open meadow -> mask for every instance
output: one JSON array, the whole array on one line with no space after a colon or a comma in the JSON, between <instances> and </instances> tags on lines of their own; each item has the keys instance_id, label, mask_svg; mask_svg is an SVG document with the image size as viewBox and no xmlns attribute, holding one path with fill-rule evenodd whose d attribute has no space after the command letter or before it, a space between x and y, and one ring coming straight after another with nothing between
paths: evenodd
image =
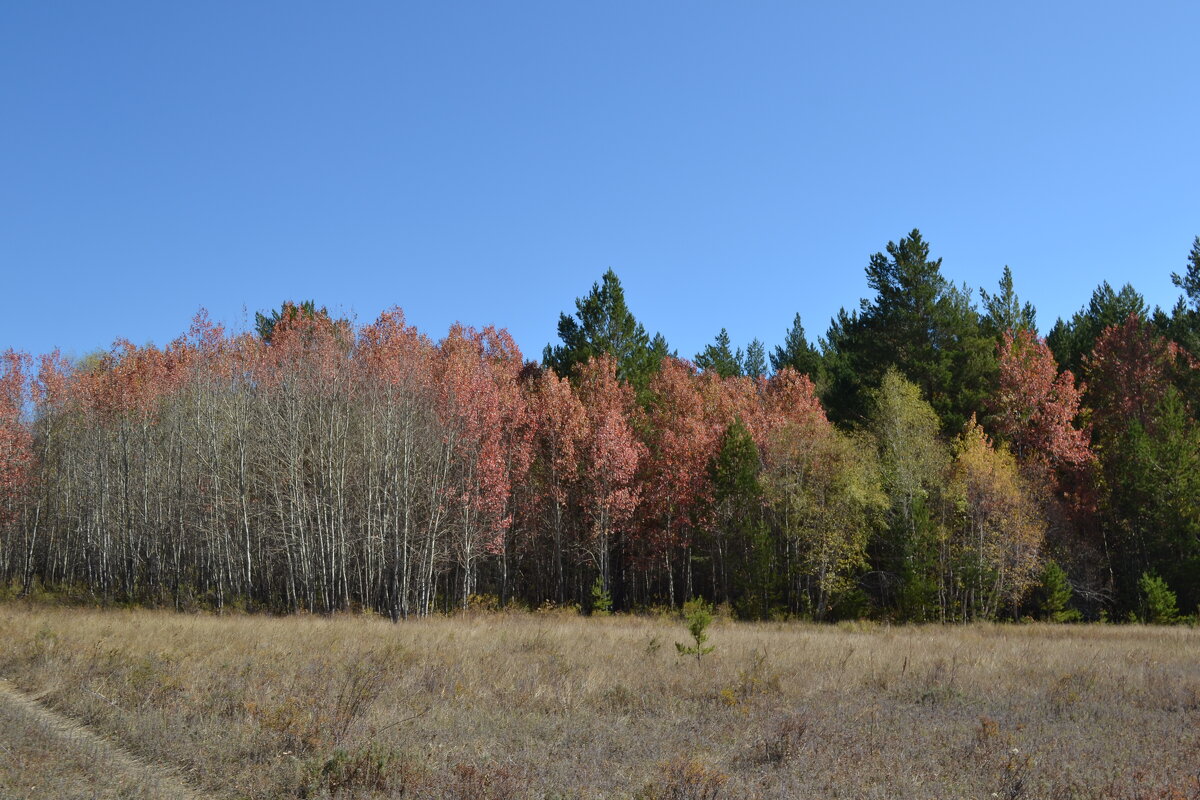
<instances>
[{"instance_id":1,"label":"open meadow","mask_svg":"<svg viewBox=\"0 0 1200 800\"><path fill-rule=\"evenodd\" d=\"M1179 627L1004 625L893 627L721 622L710 627L713 652L698 660L675 652L688 633L676 617L583 618L559 613L485 614L429 618L396 625L374 616L211 616L162 612L52 608L11 604L0 607L0 674L12 689L0 696L0 797L166 797L178 792L145 792L146 774L187 787L195 796L229 798L699 798L1188 798L1200 795L1200 632ZM15 697L70 720L91 739L80 740L34 723ZM146 769L142 778L121 778L132 769Z\"/></svg>"}]
</instances>

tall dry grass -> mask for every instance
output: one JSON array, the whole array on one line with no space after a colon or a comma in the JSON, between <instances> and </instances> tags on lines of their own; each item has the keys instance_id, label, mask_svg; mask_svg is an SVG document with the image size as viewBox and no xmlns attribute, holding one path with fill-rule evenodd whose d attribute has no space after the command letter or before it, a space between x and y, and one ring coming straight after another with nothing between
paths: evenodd
<instances>
[{"instance_id":1,"label":"tall dry grass","mask_svg":"<svg viewBox=\"0 0 1200 800\"><path fill-rule=\"evenodd\" d=\"M688 638L682 622L667 618L584 619L558 614L496 614L419 620L395 625L374 617L221 617L146 611L95 611L0 606L0 673L54 708L109 736L144 759L177 767L197 785L222 797L619 798L693 799L814 797L883 798L1200 798L1200 633L1191 629L1120 626L820 627L801 624L718 623L711 630L715 652L701 660L677 657L673 644Z\"/></svg>"}]
</instances>

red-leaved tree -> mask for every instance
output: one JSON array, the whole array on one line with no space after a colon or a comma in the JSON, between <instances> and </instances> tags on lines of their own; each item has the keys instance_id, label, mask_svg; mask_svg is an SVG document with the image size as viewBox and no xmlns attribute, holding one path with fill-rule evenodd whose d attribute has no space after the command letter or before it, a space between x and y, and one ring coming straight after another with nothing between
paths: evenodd
<instances>
[{"instance_id":1,"label":"red-leaved tree","mask_svg":"<svg viewBox=\"0 0 1200 800\"><path fill-rule=\"evenodd\" d=\"M535 434L532 444L534 458L529 482L523 495L530 534L526 543L533 557L542 545L547 544L554 598L559 604L566 601L566 582L564 562L578 544L573 511L579 504L580 462L587 447L588 416L569 380L560 377L551 369L541 369L526 384L525 401L533 420L532 427Z\"/></svg>"},{"instance_id":2,"label":"red-leaved tree","mask_svg":"<svg viewBox=\"0 0 1200 800\"><path fill-rule=\"evenodd\" d=\"M28 356L9 349L0 356L0 527L13 519L31 475L32 457L32 437L22 418L25 404L28 397L28 375L30 364Z\"/></svg>"},{"instance_id":3,"label":"red-leaved tree","mask_svg":"<svg viewBox=\"0 0 1200 800\"><path fill-rule=\"evenodd\" d=\"M1059 373L1054 357L1044 340L1028 330L1021 329L1014 332L1005 332L999 348L999 389L993 403L995 430L1009 442L1018 461L1043 460L1055 468L1079 468L1093 459L1086 432L1074 426L1085 387L1076 388L1074 378L1069 370Z\"/></svg>"},{"instance_id":4,"label":"red-leaved tree","mask_svg":"<svg viewBox=\"0 0 1200 800\"><path fill-rule=\"evenodd\" d=\"M601 356L578 367L579 395L588 416L588 430L581 462L582 477L581 482L583 510L590 524L588 544L599 572L603 591L611 592L611 564L614 553L622 545L640 498L636 479L640 462L646 457L646 449L635 434L632 422L636 407L634 390L617 379L615 360L608 356Z\"/></svg>"}]
</instances>

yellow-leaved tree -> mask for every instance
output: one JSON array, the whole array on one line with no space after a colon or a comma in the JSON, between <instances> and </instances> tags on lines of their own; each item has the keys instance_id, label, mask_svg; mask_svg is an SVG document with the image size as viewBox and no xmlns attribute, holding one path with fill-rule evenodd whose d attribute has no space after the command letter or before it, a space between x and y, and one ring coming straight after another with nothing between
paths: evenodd
<instances>
[{"instance_id":1,"label":"yellow-leaved tree","mask_svg":"<svg viewBox=\"0 0 1200 800\"><path fill-rule=\"evenodd\" d=\"M881 487L879 461L872 441L838 431L815 402L811 382L788 369L780 375L782 383L792 379L795 384L789 391L777 387L769 402L773 424L765 450L764 488L788 553L787 563L791 566L792 590L804 597L815 619L824 619L837 597L857 585L856 577L866 565L869 537L881 524L889 502Z\"/></svg>"},{"instance_id":2,"label":"yellow-leaved tree","mask_svg":"<svg viewBox=\"0 0 1200 800\"><path fill-rule=\"evenodd\" d=\"M1020 475L1014 456L1004 447L997 448L972 416L955 442L946 497L951 522L941 555L943 579L943 598L948 616L964 619L992 618L1003 608L1016 609L1024 596L1037 579L1046 524L1030 489Z\"/></svg>"}]
</instances>

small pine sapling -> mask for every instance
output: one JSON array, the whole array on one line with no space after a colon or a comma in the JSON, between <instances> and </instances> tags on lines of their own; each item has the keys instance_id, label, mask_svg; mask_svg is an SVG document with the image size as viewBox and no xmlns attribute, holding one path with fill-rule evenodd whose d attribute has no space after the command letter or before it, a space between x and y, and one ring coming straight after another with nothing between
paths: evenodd
<instances>
[{"instance_id":1,"label":"small pine sapling","mask_svg":"<svg viewBox=\"0 0 1200 800\"><path fill-rule=\"evenodd\" d=\"M604 589L603 582L601 577L597 577L591 589L591 614L594 616L606 616L610 615L612 606L611 594Z\"/></svg>"},{"instance_id":2,"label":"small pine sapling","mask_svg":"<svg viewBox=\"0 0 1200 800\"><path fill-rule=\"evenodd\" d=\"M1065 571L1055 562L1051 560L1046 563L1041 576L1041 617L1047 621L1058 623L1079 621L1081 615L1077 610L1069 607L1073 591Z\"/></svg>"},{"instance_id":3,"label":"small pine sapling","mask_svg":"<svg viewBox=\"0 0 1200 800\"><path fill-rule=\"evenodd\" d=\"M675 645L680 656L694 655L699 663L702 656L713 652L715 646L705 646L708 636L705 629L713 622L712 607L701 598L686 601L683 607L683 611L689 632L693 639L693 644L687 645L676 641Z\"/></svg>"},{"instance_id":4,"label":"small pine sapling","mask_svg":"<svg viewBox=\"0 0 1200 800\"><path fill-rule=\"evenodd\" d=\"M1143 621L1150 624L1172 624L1178 621L1179 615L1176 596L1174 592L1170 590L1168 584L1159 576L1149 573L1143 573L1138 583L1142 594L1145 610Z\"/></svg>"}]
</instances>

